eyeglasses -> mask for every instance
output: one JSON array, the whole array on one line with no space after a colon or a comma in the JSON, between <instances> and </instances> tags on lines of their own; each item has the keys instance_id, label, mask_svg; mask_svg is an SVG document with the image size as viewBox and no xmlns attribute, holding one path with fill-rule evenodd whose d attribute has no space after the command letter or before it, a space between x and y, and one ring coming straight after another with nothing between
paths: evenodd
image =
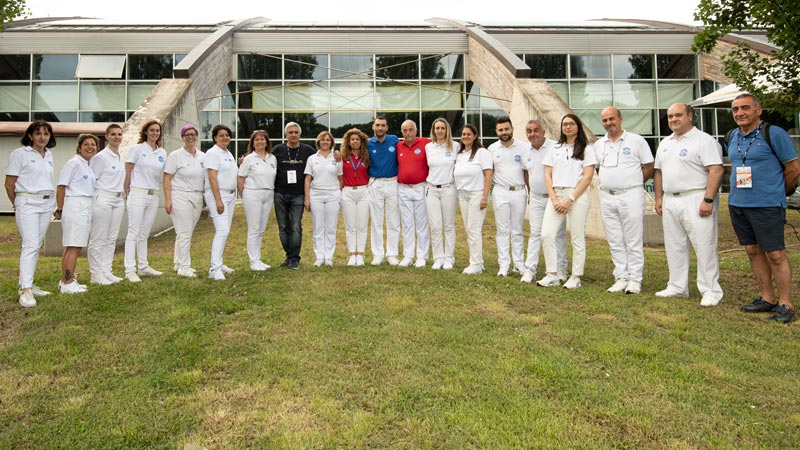
<instances>
[{"instance_id":1,"label":"eyeglasses","mask_svg":"<svg viewBox=\"0 0 800 450\"><path fill-rule=\"evenodd\" d=\"M192 137L196 137L199 135L196 133L186 133L182 136L192 138Z\"/></svg>"},{"instance_id":2,"label":"eyeglasses","mask_svg":"<svg viewBox=\"0 0 800 450\"><path fill-rule=\"evenodd\" d=\"M564 122L563 124L562 122L562 127L569 127L576 126L578 125L574 122Z\"/></svg>"}]
</instances>

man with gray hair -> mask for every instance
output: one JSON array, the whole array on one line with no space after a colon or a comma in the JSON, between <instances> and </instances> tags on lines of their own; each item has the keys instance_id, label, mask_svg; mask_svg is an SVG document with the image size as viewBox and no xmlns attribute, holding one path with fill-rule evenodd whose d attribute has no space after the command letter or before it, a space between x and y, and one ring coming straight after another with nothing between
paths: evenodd
<instances>
[{"instance_id":1,"label":"man with gray hair","mask_svg":"<svg viewBox=\"0 0 800 450\"><path fill-rule=\"evenodd\" d=\"M284 128L286 143L277 144L273 149L273 154L277 161L277 171L275 181L274 206L281 244L286 254L286 259L281 263L281 267L287 267L291 269L299 269L302 240L302 218L304 207L304 170L308 158L316 152L314 148L300 141L302 131L300 125L294 122L288 122Z\"/></svg>"},{"instance_id":2,"label":"man with gray hair","mask_svg":"<svg viewBox=\"0 0 800 450\"><path fill-rule=\"evenodd\" d=\"M399 210L402 224L403 258L398 265L402 267L407 267L414 263L415 267L420 268L425 267L430 245L430 239L427 210L425 199L426 181L429 171L425 149L430 139L417 137L417 126L413 120L405 120L400 127L403 138L397 143L398 185ZM414 259L416 254L416 263Z\"/></svg>"}]
</instances>

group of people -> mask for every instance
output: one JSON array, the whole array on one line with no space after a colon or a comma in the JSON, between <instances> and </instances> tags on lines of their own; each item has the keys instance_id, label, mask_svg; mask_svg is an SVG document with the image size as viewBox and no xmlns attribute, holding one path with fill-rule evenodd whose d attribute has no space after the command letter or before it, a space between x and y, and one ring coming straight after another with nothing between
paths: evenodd
<instances>
[{"instance_id":1,"label":"group of people","mask_svg":"<svg viewBox=\"0 0 800 450\"><path fill-rule=\"evenodd\" d=\"M247 219L247 251L251 270L260 271L271 268L261 258L262 237L273 206L285 259L280 266L299 269L302 240L303 210L312 212L315 266L333 265L339 210L343 212L350 266L364 266L367 231L371 221L371 264L424 268L430 253L432 270L452 270L455 265L455 212L460 205L469 251L469 261L462 273L483 273L482 229L490 195L494 206L499 277L516 271L527 284L535 280L540 253L544 253L545 271L537 285L580 289L586 256L585 227L590 204L589 187L594 176L599 176L599 207L613 262L615 281L607 292L640 294L644 262L643 241L645 205L644 182L654 176L656 213L662 216L670 277L666 289L654 293L658 297L688 297L689 244L697 252L697 283L703 307L717 305L722 298L717 253L717 196L723 175L722 148L714 138L694 127L691 107L677 103L668 109L668 122L673 133L660 142L655 159L645 139L622 128L623 116L615 106L604 109L600 117L607 134L591 145L579 117L570 113L562 117L557 141L547 138L543 121L531 119L526 125L527 142L516 140L510 117L496 120L497 141L484 149L476 127L466 124L456 142L449 122L441 117L433 122L428 139L419 137L415 121L407 120L401 124L402 139L389 133L385 117L375 117L372 138L356 128L346 131L339 151L330 132L319 132L314 148L301 142L302 128L295 122L284 126L285 142L272 148L266 131L253 132L245 156L238 161L228 149L233 132L223 124L212 128L213 147L204 153L197 149L198 128L188 124L180 130L184 145L168 155L161 146L162 130L158 121L150 120L141 129L139 142L120 157L121 127L112 124L106 131L107 147L98 153L99 140L93 135L79 135L77 154L65 165L53 190L52 127L44 121L32 122L10 159L5 188L14 206L23 243L20 259L20 305L35 306L35 297L48 294L32 284L36 261L53 209L63 228L62 294L86 291L75 279L75 264L81 248L88 246L91 283L105 285L123 280L112 273L111 263L124 205L128 211L128 230L125 242L125 280L139 282L141 277L162 275L148 264L147 241L159 204L159 192L163 187L166 212L171 216L175 231L174 270L182 277L196 277L189 254L192 235L205 202L215 227L208 277L219 281L234 270L223 264L223 252L231 227L237 190ZM748 312L771 311L773 320L790 322L795 312L791 303L791 273L783 241L786 202L784 191L800 171L794 146L784 130L762 122L760 101L747 93L733 101L734 118L739 126L730 136L729 154L732 165L730 207L733 226L750 259L761 295L742 309ZM572 269L567 277L566 220L572 243ZM526 209L529 217L530 233L526 258L523 232ZM771 280L773 274L781 297L776 297ZM401 233L403 238L402 259L398 249Z\"/></svg>"}]
</instances>

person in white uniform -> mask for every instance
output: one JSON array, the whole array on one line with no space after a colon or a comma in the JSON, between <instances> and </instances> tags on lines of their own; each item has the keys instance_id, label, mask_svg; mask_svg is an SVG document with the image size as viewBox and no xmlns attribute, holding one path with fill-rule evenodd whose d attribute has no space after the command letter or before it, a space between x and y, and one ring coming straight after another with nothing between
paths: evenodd
<instances>
[{"instance_id":1,"label":"person in white uniform","mask_svg":"<svg viewBox=\"0 0 800 450\"><path fill-rule=\"evenodd\" d=\"M545 181L545 168L543 161L548 152L556 145L556 141L546 138L544 125L541 120L529 120L526 126L526 135L530 143L528 172L529 188L529 207L528 211L530 230L527 257L525 264L526 268L520 281L526 283L530 283L535 279L541 250L541 240L542 224L546 207L549 202L549 196ZM566 281L567 263L566 222L564 222L556 234L557 274L560 282Z\"/></svg>"},{"instance_id":2,"label":"person in white uniform","mask_svg":"<svg viewBox=\"0 0 800 450\"><path fill-rule=\"evenodd\" d=\"M656 297L689 297L688 276L690 261L690 242L697 256L697 286L702 296L700 306L716 306L724 296L718 281L720 272L717 250L718 231L717 224L718 201L717 195L724 171L722 164L722 148L715 138L693 127L693 113L688 105L677 103L669 107L667 114L669 126L673 133L661 141L656 154L654 179L656 202L655 207L656 213L662 216L669 274L669 281L666 289L656 292Z\"/></svg>"},{"instance_id":3,"label":"person in white uniform","mask_svg":"<svg viewBox=\"0 0 800 450\"><path fill-rule=\"evenodd\" d=\"M319 267L323 265L332 266L336 242L336 230L338 223L338 217L341 206L341 195L343 168L341 161L337 161L333 153L334 138L329 132L323 131L318 134L315 144L317 152L308 158L304 172L305 176L305 191L304 208L312 213L312 218L314 249L316 260L314 266Z\"/></svg>"},{"instance_id":4,"label":"person in white uniform","mask_svg":"<svg viewBox=\"0 0 800 450\"><path fill-rule=\"evenodd\" d=\"M542 224L542 247L544 253L547 275L536 283L542 286L557 286L560 282L557 271L556 237L565 220L569 218L570 232L573 252L572 271L570 278L563 284L566 289L576 289L580 287L584 269L586 253L585 234L586 219L590 205L590 197L588 191L594 172L596 157L593 147L589 144L581 121L575 114L567 114L561 120L561 133L558 143L544 158L545 172L545 184L548 190L549 198Z\"/></svg>"},{"instance_id":5,"label":"person in white uniform","mask_svg":"<svg viewBox=\"0 0 800 450\"><path fill-rule=\"evenodd\" d=\"M463 221L466 233L469 250L469 264L461 273L468 274L478 274L484 271L484 263L482 251L482 229L488 205L489 192L491 187L493 167L491 154L482 146L477 129L474 125L466 124L463 128L461 134L461 149L456 156L456 161L454 169L454 177Z\"/></svg>"},{"instance_id":6,"label":"person in white uniform","mask_svg":"<svg viewBox=\"0 0 800 450\"><path fill-rule=\"evenodd\" d=\"M417 126L413 120L405 120L401 125L402 140L397 143L398 183L398 193L399 209L402 227L403 249L403 259L399 262L399 267L407 267L414 263L416 268L423 268L426 263L430 246L429 221L426 204L427 179L429 174L426 151L426 147L431 141L427 138L417 137Z\"/></svg>"},{"instance_id":7,"label":"person in white uniform","mask_svg":"<svg viewBox=\"0 0 800 450\"><path fill-rule=\"evenodd\" d=\"M237 167L235 158L228 149L231 139L232 132L226 125L218 124L212 130L212 138L215 144L205 155L205 191L204 198L214 225L215 231L212 244L208 277L214 280L226 280L224 273L232 273L234 270L223 264L223 255L233 218L237 185Z\"/></svg>"},{"instance_id":8,"label":"person in white uniform","mask_svg":"<svg viewBox=\"0 0 800 450\"><path fill-rule=\"evenodd\" d=\"M176 235L175 239L173 263L178 276L190 278L196 277L195 271L191 265L190 249L192 236L203 209L204 179L205 170L204 163L205 154L197 149L197 145L199 134L197 127L188 123L182 127L180 131L183 143L182 147L170 153L165 166L163 183L165 200L165 210L171 217Z\"/></svg>"},{"instance_id":9,"label":"person in white uniform","mask_svg":"<svg viewBox=\"0 0 800 450\"><path fill-rule=\"evenodd\" d=\"M110 124L106 130L106 138L107 146L90 160L90 166L95 178L95 194L92 213L91 229L87 252L92 284L107 285L122 281L122 279L113 275L112 266L117 239L124 212L124 196L123 189L125 177L125 164L119 152L119 146L122 140L123 134L121 126L116 124Z\"/></svg>"},{"instance_id":10,"label":"person in white uniform","mask_svg":"<svg viewBox=\"0 0 800 450\"><path fill-rule=\"evenodd\" d=\"M369 215L370 201L367 187L369 182L368 169L370 165L369 153L367 149L368 136L357 128L352 128L345 133L342 142L341 151L343 166L342 208L346 234L346 240L349 253L348 266L365 266L364 255L369 224Z\"/></svg>"},{"instance_id":11,"label":"person in white uniform","mask_svg":"<svg viewBox=\"0 0 800 450\"><path fill-rule=\"evenodd\" d=\"M147 120L140 130L139 143L128 150L125 157L126 175L124 183L124 191L127 195L128 227L125 243L124 257L125 277L129 282L141 282L139 275L159 276L163 273L156 270L148 264L148 238L157 213L159 202L159 194L162 184L163 169L166 162L166 151L161 147L162 137L162 126L157 120Z\"/></svg>"},{"instance_id":12,"label":"person in white uniform","mask_svg":"<svg viewBox=\"0 0 800 450\"><path fill-rule=\"evenodd\" d=\"M19 302L22 307L35 307L37 303L35 298L51 294L33 284L38 256L55 208L54 165L51 149L57 145L51 125L45 121L37 120L28 126L21 140L22 147L16 149L10 154L5 181L5 189L8 197L14 208L16 222L22 242L19 263Z\"/></svg>"},{"instance_id":13,"label":"person in white uniform","mask_svg":"<svg viewBox=\"0 0 800 450\"><path fill-rule=\"evenodd\" d=\"M263 271L272 267L262 261L262 242L269 215L274 204L274 191L277 168L277 160L272 153L272 146L266 131L257 130L252 133L248 144L247 153L238 170L237 185L241 198L248 226L247 237L247 250L251 271Z\"/></svg>"},{"instance_id":14,"label":"person in white uniform","mask_svg":"<svg viewBox=\"0 0 800 450\"><path fill-rule=\"evenodd\" d=\"M82 248L87 246L91 227L93 207L93 198L95 194L95 177L90 165L90 161L95 155L99 146L99 140L96 136L89 134L80 134L78 138L77 154L66 163L60 172L56 194L57 207L56 212L56 218L62 221L62 275L59 284L61 294L72 294L86 292L86 286L79 284L76 278L76 271L77 259Z\"/></svg>"},{"instance_id":15,"label":"person in white uniform","mask_svg":"<svg viewBox=\"0 0 800 450\"><path fill-rule=\"evenodd\" d=\"M525 142L514 139L512 121L507 115L496 120L496 132L499 140L490 145L488 149L492 155L494 188L493 197L496 227L496 236L499 270L497 276L508 276L510 266L513 260L513 271L521 273L525 271L523 226L527 200L528 175L527 168L530 162L529 147Z\"/></svg>"},{"instance_id":16,"label":"person in white uniform","mask_svg":"<svg viewBox=\"0 0 800 450\"><path fill-rule=\"evenodd\" d=\"M425 148L429 172L427 180L426 205L429 221L430 238L433 256L432 270L440 269L451 270L455 262L455 219L458 201L457 192L453 175L457 153L460 149L460 145L453 141L451 128L448 122L442 118L436 118L433 123L430 134L430 142Z\"/></svg>"},{"instance_id":17,"label":"person in white uniform","mask_svg":"<svg viewBox=\"0 0 800 450\"><path fill-rule=\"evenodd\" d=\"M600 212L614 267L613 275L616 281L608 289L609 293L624 292L628 294L640 294L644 263L643 238L646 201L643 185L653 174L654 159L648 143L639 135L626 131L622 128L623 116L617 108L609 106L600 113L602 123L607 133L594 144L598 164Z\"/></svg>"}]
</instances>

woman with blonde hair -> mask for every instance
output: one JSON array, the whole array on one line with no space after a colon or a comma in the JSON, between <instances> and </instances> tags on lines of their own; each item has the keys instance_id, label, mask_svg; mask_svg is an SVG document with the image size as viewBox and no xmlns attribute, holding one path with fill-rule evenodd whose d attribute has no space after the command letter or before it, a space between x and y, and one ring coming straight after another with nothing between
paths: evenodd
<instances>
[{"instance_id":1,"label":"woman with blonde hair","mask_svg":"<svg viewBox=\"0 0 800 450\"><path fill-rule=\"evenodd\" d=\"M367 150L368 136L358 128L352 128L346 132L343 138L341 150L343 169L342 206L346 235L346 240L349 253L348 266L364 266L364 254L368 231L370 211L369 206L369 195L367 187L369 180L368 169L370 165L370 158Z\"/></svg>"},{"instance_id":2,"label":"woman with blonde hair","mask_svg":"<svg viewBox=\"0 0 800 450\"><path fill-rule=\"evenodd\" d=\"M455 261L455 218L458 199L454 176L456 156L460 149L460 145L452 139L451 125L443 118L437 118L432 125L430 135L431 142L427 144L425 149L429 170L427 181L426 204L429 220L433 258L432 270L440 269L449 270L453 268Z\"/></svg>"},{"instance_id":3,"label":"woman with blonde hair","mask_svg":"<svg viewBox=\"0 0 800 450\"><path fill-rule=\"evenodd\" d=\"M248 227L247 236L247 251L252 271L263 271L272 267L265 263L261 259L262 238L267 225L268 218L274 203L274 191L277 168L277 160L272 153L272 148L267 131L257 130L251 134L247 149L247 153L238 171L237 186L243 205Z\"/></svg>"},{"instance_id":4,"label":"woman with blonde hair","mask_svg":"<svg viewBox=\"0 0 800 450\"><path fill-rule=\"evenodd\" d=\"M314 250L316 258L315 267L323 265L332 266L336 240L336 230L338 222L338 215L341 205L341 193L343 169L341 162L336 160L333 153L334 137L327 131L323 131L318 134L316 142L317 153L309 157L305 169L305 195L304 206L312 215Z\"/></svg>"}]
</instances>

